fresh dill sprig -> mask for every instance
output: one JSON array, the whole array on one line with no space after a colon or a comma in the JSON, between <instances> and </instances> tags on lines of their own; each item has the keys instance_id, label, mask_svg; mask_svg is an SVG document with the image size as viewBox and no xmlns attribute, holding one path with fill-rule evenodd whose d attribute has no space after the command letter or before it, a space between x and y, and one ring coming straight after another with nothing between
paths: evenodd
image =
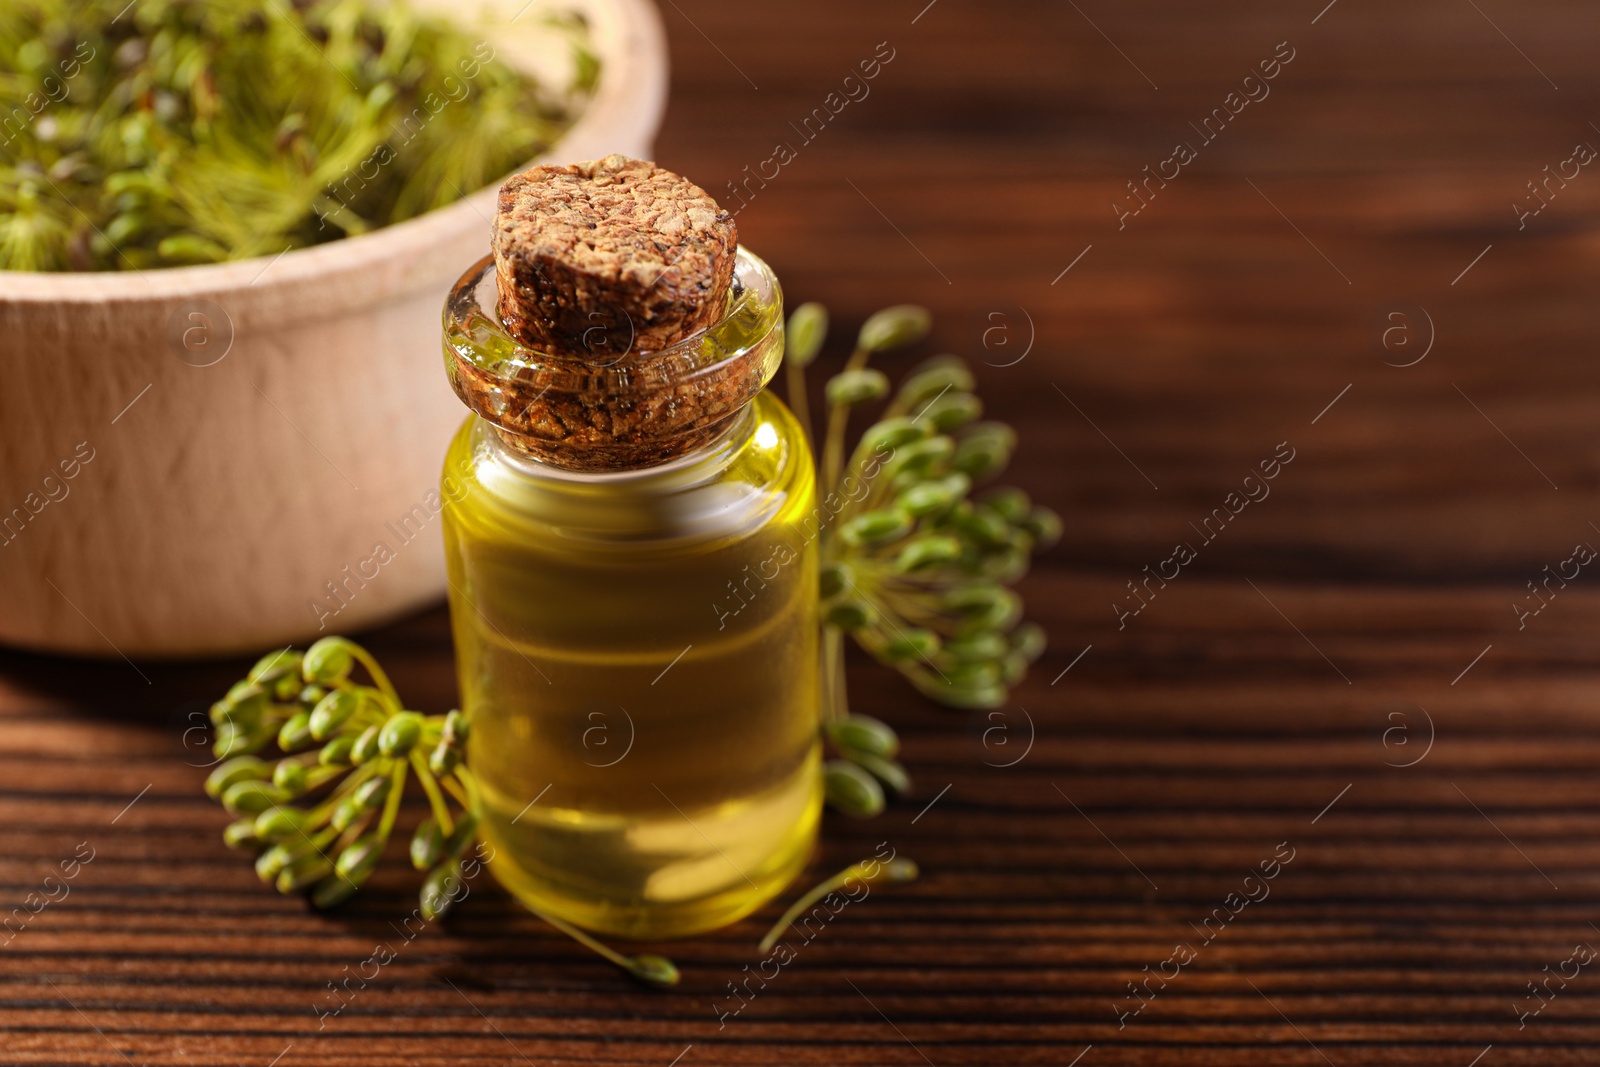
<instances>
[{"instance_id":1,"label":"fresh dill sprig","mask_svg":"<svg viewBox=\"0 0 1600 1067\"><path fill-rule=\"evenodd\" d=\"M429 921L443 917L462 895L463 855L475 844L480 808L479 785L463 760L470 725L460 711L428 716L405 709L385 672L364 648L341 637L328 637L301 652L286 649L266 656L210 710L218 732L214 752L225 760L210 773L204 789L239 819L227 828L223 838L231 847L257 850L256 873L284 894L305 893L318 908L334 907L354 895L375 870L390 841L408 780L417 779L432 811L412 835L408 852L413 866L426 873L420 892L420 914ZM532 908L533 913L642 981L661 986L675 985L679 974L670 960L656 955L625 956L563 921ZM274 745L286 755L273 763L256 755ZM370 685L352 678L355 666L364 668Z\"/></svg>"},{"instance_id":2,"label":"fresh dill sprig","mask_svg":"<svg viewBox=\"0 0 1600 1067\"><path fill-rule=\"evenodd\" d=\"M841 636L847 633L878 660L895 668L932 700L960 709L1002 706L1046 644L1039 626L1021 622L1022 601L1009 586L1026 574L1032 555L1060 538L1061 519L1014 487L993 488L972 499L972 490L1004 470L1015 444L1015 433L1004 423L983 420L971 373L957 356L937 356L909 374L848 457L843 444L851 408L890 397L888 376L867 366L872 355L912 343L927 334L931 320L921 307L903 305L880 310L863 324L845 369L827 382L828 419L819 462L819 499L840 502L821 537L825 673L829 690L828 720L847 717ZM803 303L788 319L785 358L790 399L809 435L803 371L821 349L829 324L824 307ZM901 777L870 760L850 760L893 787Z\"/></svg>"}]
</instances>

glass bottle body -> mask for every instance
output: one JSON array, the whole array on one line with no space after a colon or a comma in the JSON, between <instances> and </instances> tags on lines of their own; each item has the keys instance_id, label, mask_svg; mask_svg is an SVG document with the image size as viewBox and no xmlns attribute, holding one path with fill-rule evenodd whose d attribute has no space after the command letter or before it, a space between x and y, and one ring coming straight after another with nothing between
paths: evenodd
<instances>
[{"instance_id":1,"label":"glass bottle body","mask_svg":"<svg viewBox=\"0 0 1600 1067\"><path fill-rule=\"evenodd\" d=\"M763 393L708 447L658 467L606 474L572 474L517 455L476 415L463 424L446 461L444 524L461 695L472 725L468 756L484 797L482 831L496 851L490 867L510 890L529 904L592 930L639 940L683 936L732 922L783 889L810 857L820 814L814 473L804 434L779 400Z\"/></svg>"}]
</instances>

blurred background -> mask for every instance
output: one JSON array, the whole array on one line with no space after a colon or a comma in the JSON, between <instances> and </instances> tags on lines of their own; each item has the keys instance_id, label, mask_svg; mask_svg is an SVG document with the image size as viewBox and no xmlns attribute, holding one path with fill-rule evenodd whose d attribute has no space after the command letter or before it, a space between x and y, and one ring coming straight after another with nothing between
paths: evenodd
<instances>
[{"instance_id":1,"label":"blurred background","mask_svg":"<svg viewBox=\"0 0 1600 1067\"><path fill-rule=\"evenodd\" d=\"M46 867L86 838L100 851L70 896L2 951L0 994L18 1062L551 1062L622 1063L1483 1064L1592 1062L1600 984L1575 962L1597 935L1595 658L1600 589L1585 563L1600 543L1593 294L1599 277L1595 12L1582 3L1433 0L1397 7L1345 0L1187 7L1127 2L802 4L661 0L671 85L653 156L738 210L739 238L775 267L790 303L823 301L838 325L812 385L842 366L855 325L880 306L917 302L934 314L930 342L881 364L892 374L939 350L966 357L990 412L1020 435L1009 479L1064 516L1066 534L1019 586L1051 646L1004 710L970 715L933 707L865 657L851 660L853 703L899 729L917 790L874 824L830 822L814 873L834 870L888 839L923 865L923 880L862 906L725 1027L707 1007L748 964L751 923L673 949L683 992L643 993L564 944L495 891L389 968L339 1021L321 1029L306 1004L367 951L409 895L402 871L333 921L266 893L217 839L224 817L204 800L184 727L249 661L157 662L100 647L95 660L0 652L0 812L14 829L0 881L19 903ZM367 637L418 705L436 711L455 701L446 617L424 589L403 619ZM63 507L40 544L97 520L94 507ZM46 357L14 330L0 336L7 368ZM1203 924L1221 906L1232 916L1218 935Z\"/></svg>"}]
</instances>

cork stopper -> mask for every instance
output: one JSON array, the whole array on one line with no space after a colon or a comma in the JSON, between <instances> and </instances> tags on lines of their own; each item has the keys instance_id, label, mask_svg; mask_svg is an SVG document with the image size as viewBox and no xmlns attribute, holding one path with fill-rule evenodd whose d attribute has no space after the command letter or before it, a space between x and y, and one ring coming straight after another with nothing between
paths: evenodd
<instances>
[{"instance_id":1,"label":"cork stopper","mask_svg":"<svg viewBox=\"0 0 1600 1067\"><path fill-rule=\"evenodd\" d=\"M452 384L467 406L485 418L505 443L524 455L573 471L608 471L655 465L710 443L766 384L782 355L781 294L764 263L738 249L735 222L702 188L650 162L614 155L598 161L533 168L508 180L500 190L492 240L492 272L487 260L463 277L446 308L446 358ZM493 276L492 314L484 287Z\"/></svg>"},{"instance_id":2,"label":"cork stopper","mask_svg":"<svg viewBox=\"0 0 1600 1067\"><path fill-rule=\"evenodd\" d=\"M722 313L733 274L737 234L735 222L702 188L652 163L614 154L601 160L561 166L539 166L510 178L500 189L493 236L500 315L508 333L520 343L553 356L610 363L636 352L658 351L713 323Z\"/></svg>"}]
</instances>

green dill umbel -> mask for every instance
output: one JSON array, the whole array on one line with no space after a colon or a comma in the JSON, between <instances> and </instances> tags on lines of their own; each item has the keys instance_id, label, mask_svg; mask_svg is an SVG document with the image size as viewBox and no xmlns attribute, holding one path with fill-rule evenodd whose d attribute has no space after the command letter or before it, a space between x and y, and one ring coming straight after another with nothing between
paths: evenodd
<instances>
[{"instance_id":1,"label":"green dill umbel","mask_svg":"<svg viewBox=\"0 0 1600 1067\"><path fill-rule=\"evenodd\" d=\"M486 37L397 3L339 0L6 0L0 7L0 269L40 271L144 269L265 256L376 229L440 207L484 187L556 143L598 82L599 70L581 22L558 23L574 49L573 84L553 89L506 65Z\"/></svg>"},{"instance_id":2,"label":"green dill umbel","mask_svg":"<svg viewBox=\"0 0 1600 1067\"><path fill-rule=\"evenodd\" d=\"M1010 586L1027 572L1032 555L1058 540L1062 524L1053 511L1033 504L1022 490L1003 486L972 492L1005 469L1015 444L1015 433L1004 423L984 420L970 370L955 356L938 356L911 372L892 395L887 376L867 366L871 355L918 341L930 327L926 310L904 304L879 311L864 323L845 369L827 382L828 419L820 457L819 496L840 502L822 536L821 583L825 668L832 699L825 714L836 722L829 734L848 762L872 773L867 777L837 763L830 765L830 796L853 796L865 814L883 801L871 795L872 778L903 792L904 772L858 742L865 734L850 729L858 744L840 744L840 720L847 712L841 634L848 633L874 657L899 671L930 699L959 709L1000 707L1045 646L1039 626L1021 622L1022 602ZM818 354L828 329L826 310L816 303L797 307L788 323L785 358L790 401L809 432L802 371ZM850 453L843 447L847 417L854 406L887 398L889 403Z\"/></svg>"},{"instance_id":3,"label":"green dill umbel","mask_svg":"<svg viewBox=\"0 0 1600 1067\"><path fill-rule=\"evenodd\" d=\"M210 711L218 733L213 750L222 761L208 776L204 790L238 819L223 832L228 846L257 851L256 873L283 894L304 894L319 908L332 908L354 895L377 868L394 831L408 780L418 781L431 812L412 834L407 852L414 868L426 872L420 892L420 915L430 921L443 917L462 896L469 849L476 845L480 787L463 760L469 725L460 711L428 716L404 708L386 673L364 648L339 636L321 639L303 653L288 649L266 655ZM651 954L624 956L557 917L534 911L541 918L642 981L656 986L676 985L679 975L671 960ZM274 747L286 754L272 763L257 755ZM359 665L372 684L359 683L352 675Z\"/></svg>"},{"instance_id":4,"label":"green dill umbel","mask_svg":"<svg viewBox=\"0 0 1600 1067\"><path fill-rule=\"evenodd\" d=\"M224 832L229 846L260 850L256 872L283 893L307 892L318 906L331 907L350 897L372 873L395 827L407 781L416 776L432 812L414 833L409 853L415 867L428 872L420 898L425 919L442 915L451 903L443 883L460 878L460 858L475 841L477 783L462 761L468 726L460 711L430 717L405 709L386 674L366 650L342 638L326 638L302 653L290 650L268 654L211 709L220 764L208 776L205 791L239 819ZM275 746L286 755L273 763L256 755ZM358 683L351 675L355 666L364 668L372 684Z\"/></svg>"}]
</instances>

